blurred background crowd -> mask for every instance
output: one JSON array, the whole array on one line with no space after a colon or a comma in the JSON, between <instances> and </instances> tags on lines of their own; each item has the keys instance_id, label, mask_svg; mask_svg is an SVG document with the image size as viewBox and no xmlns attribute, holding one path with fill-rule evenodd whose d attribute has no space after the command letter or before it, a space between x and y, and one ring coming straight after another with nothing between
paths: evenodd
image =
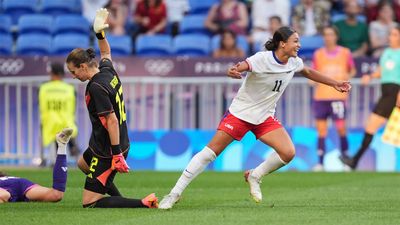
<instances>
[{"instance_id":1,"label":"blurred background crowd","mask_svg":"<svg viewBox=\"0 0 400 225\"><path fill-rule=\"evenodd\" d=\"M35 0L0 0L1 5L0 10L0 54L7 55L62 55L76 47L96 47L90 27L97 8L105 7L110 11L109 24L109 38L114 54L121 55L157 56L180 55L224 57L244 57L263 49L263 44L270 38L276 29L283 25L290 25L301 35L302 49L299 56L312 56L314 50L323 45L322 31L325 26L335 25L339 32L339 44L350 49L354 57L370 56L379 57L388 43L389 30L400 20L400 0L203 0Z\"/></svg>"}]
</instances>

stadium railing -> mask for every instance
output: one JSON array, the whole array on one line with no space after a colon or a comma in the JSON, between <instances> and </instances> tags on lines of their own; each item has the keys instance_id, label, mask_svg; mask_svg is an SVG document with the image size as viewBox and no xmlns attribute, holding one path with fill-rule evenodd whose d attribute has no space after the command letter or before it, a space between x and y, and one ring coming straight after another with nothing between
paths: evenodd
<instances>
[{"instance_id":1,"label":"stadium railing","mask_svg":"<svg viewBox=\"0 0 400 225\"><path fill-rule=\"evenodd\" d=\"M213 79L197 77L122 77L123 83L125 103L128 119L128 129L134 131L165 129L191 129L214 130L217 126L223 114L228 108L242 81L221 77L214 77ZM0 108L0 160L11 159L31 159L38 156L41 148L40 139L40 127L37 96L39 84L48 80L47 75L37 77L26 77L22 79L8 78L0 78L0 99L3 104ZM286 127L297 126L303 126L314 127L314 122L312 111L312 88L306 79L294 77L277 106L276 116ZM375 101L379 97L380 91L379 85L376 81L367 87L363 87L358 78L352 80L353 87L349 97L347 119L349 128L358 128L362 127ZM85 84L73 79L66 79L66 81L75 85L77 90L77 103L76 118L79 129L78 141L82 146L86 147L91 130L90 124L84 99Z\"/></svg>"}]
</instances>

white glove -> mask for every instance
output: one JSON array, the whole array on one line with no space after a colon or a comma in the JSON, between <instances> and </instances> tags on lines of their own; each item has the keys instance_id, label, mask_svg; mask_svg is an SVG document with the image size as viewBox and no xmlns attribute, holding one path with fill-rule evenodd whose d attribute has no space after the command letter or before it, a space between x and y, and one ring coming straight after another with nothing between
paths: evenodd
<instances>
[{"instance_id":1,"label":"white glove","mask_svg":"<svg viewBox=\"0 0 400 225\"><path fill-rule=\"evenodd\" d=\"M106 8L101 8L96 11L96 15L94 20L93 29L96 32L94 33L99 33L104 30L104 29L109 27L109 24L106 23L107 18L108 18L109 13Z\"/></svg>"}]
</instances>

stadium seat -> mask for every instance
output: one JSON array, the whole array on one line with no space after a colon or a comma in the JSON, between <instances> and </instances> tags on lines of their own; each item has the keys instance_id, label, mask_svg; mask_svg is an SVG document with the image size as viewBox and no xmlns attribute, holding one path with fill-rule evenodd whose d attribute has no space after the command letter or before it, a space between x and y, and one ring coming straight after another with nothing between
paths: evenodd
<instances>
[{"instance_id":1,"label":"stadium seat","mask_svg":"<svg viewBox=\"0 0 400 225\"><path fill-rule=\"evenodd\" d=\"M300 37L301 45L301 47L299 51L299 56L304 57L312 57L313 54L315 50L323 46L324 44L324 42L322 36L318 35L314 36L304 36Z\"/></svg>"},{"instance_id":2,"label":"stadium seat","mask_svg":"<svg viewBox=\"0 0 400 225\"><path fill-rule=\"evenodd\" d=\"M55 35L60 34L70 33L81 34L89 35L90 33L90 25L86 18L80 15L75 15L71 14L69 15L63 15L56 17L54 24L54 33Z\"/></svg>"},{"instance_id":3,"label":"stadium seat","mask_svg":"<svg viewBox=\"0 0 400 225\"><path fill-rule=\"evenodd\" d=\"M212 5L218 3L220 2L217 0L189 0L189 4L190 8L189 14L207 14Z\"/></svg>"},{"instance_id":4,"label":"stadium seat","mask_svg":"<svg viewBox=\"0 0 400 225\"><path fill-rule=\"evenodd\" d=\"M53 16L55 16L65 14L70 14L77 13L76 10L76 1L74 0L42 0L41 3L41 13L45 14L49 14Z\"/></svg>"},{"instance_id":5,"label":"stadium seat","mask_svg":"<svg viewBox=\"0 0 400 225\"><path fill-rule=\"evenodd\" d=\"M13 42L11 34L1 33L0 36L0 55L10 55L12 52Z\"/></svg>"},{"instance_id":6,"label":"stadium seat","mask_svg":"<svg viewBox=\"0 0 400 225\"><path fill-rule=\"evenodd\" d=\"M346 15L344 14L334 14L331 18L331 23L335 23L335 22L346 19ZM357 19L359 22L363 22L366 23L366 19L367 20L365 15L357 15Z\"/></svg>"},{"instance_id":7,"label":"stadium seat","mask_svg":"<svg viewBox=\"0 0 400 225\"><path fill-rule=\"evenodd\" d=\"M37 5L38 1L36 0L3 0L3 13L6 14L10 15L12 19L12 24L16 25L18 22L19 17L26 14L32 14L36 12L37 10Z\"/></svg>"},{"instance_id":8,"label":"stadium seat","mask_svg":"<svg viewBox=\"0 0 400 225\"><path fill-rule=\"evenodd\" d=\"M51 50L52 36L47 34L23 34L18 37L16 44L16 53L22 55L46 55L50 54Z\"/></svg>"},{"instance_id":9,"label":"stadium seat","mask_svg":"<svg viewBox=\"0 0 400 225\"><path fill-rule=\"evenodd\" d=\"M206 18L206 15L186 15L182 20L179 27L179 33L182 34L186 34L195 33L211 35L211 34L204 25L204 22Z\"/></svg>"},{"instance_id":10,"label":"stadium seat","mask_svg":"<svg viewBox=\"0 0 400 225\"><path fill-rule=\"evenodd\" d=\"M127 56L132 54L132 40L130 36L126 35L117 36L111 35L107 35L107 39L111 48L111 52L113 56ZM95 49L98 54L100 52L99 48L98 43L99 42L95 41Z\"/></svg>"},{"instance_id":11,"label":"stadium seat","mask_svg":"<svg viewBox=\"0 0 400 225\"><path fill-rule=\"evenodd\" d=\"M167 35L163 35L162 34L158 35L142 35L137 38L136 41L135 50L136 48L136 54L140 56L164 56L172 54L172 40L171 36Z\"/></svg>"},{"instance_id":12,"label":"stadium seat","mask_svg":"<svg viewBox=\"0 0 400 225\"><path fill-rule=\"evenodd\" d=\"M183 35L178 35L174 38L173 42L174 48L174 53L177 55L198 56L207 56L210 54L211 48L210 43L210 39L209 37L205 35L195 34L181 34Z\"/></svg>"},{"instance_id":13,"label":"stadium seat","mask_svg":"<svg viewBox=\"0 0 400 225\"><path fill-rule=\"evenodd\" d=\"M11 17L7 15L0 15L0 34L9 34L11 30Z\"/></svg>"},{"instance_id":14,"label":"stadium seat","mask_svg":"<svg viewBox=\"0 0 400 225\"><path fill-rule=\"evenodd\" d=\"M59 34L61 35L56 35L53 40L52 51L53 49L53 54L60 55L65 55L69 53L75 48L88 48L89 46L89 36L80 34Z\"/></svg>"},{"instance_id":15,"label":"stadium seat","mask_svg":"<svg viewBox=\"0 0 400 225\"><path fill-rule=\"evenodd\" d=\"M34 33L52 34L53 26L53 18L48 15L33 14L29 15L24 15L19 18L18 24L19 34Z\"/></svg>"},{"instance_id":16,"label":"stadium seat","mask_svg":"<svg viewBox=\"0 0 400 225\"><path fill-rule=\"evenodd\" d=\"M238 35L237 38L237 43L238 47L239 47L246 53L244 54L248 54L249 50L249 44L247 41L246 37L242 35ZM220 47L221 35L216 35L212 37L211 41L211 45L212 51L213 51L219 48Z\"/></svg>"}]
</instances>

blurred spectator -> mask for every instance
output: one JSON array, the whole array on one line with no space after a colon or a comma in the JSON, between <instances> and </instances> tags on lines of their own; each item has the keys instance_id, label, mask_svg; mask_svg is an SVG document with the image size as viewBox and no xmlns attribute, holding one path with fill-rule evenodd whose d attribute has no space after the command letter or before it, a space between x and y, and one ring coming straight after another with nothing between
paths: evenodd
<instances>
[{"instance_id":1,"label":"blurred spectator","mask_svg":"<svg viewBox=\"0 0 400 225\"><path fill-rule=\"evenodd\" d=\"M252 6L252 12L251 16L252 22L252 31L251 31L254 42L260 42L258 41L264 42L273 34L276 29L274 27L271 31L270 26L271 22L270 18L274 16L279 16L279 21L281 19L280 26L285 25L285 26L289 24L289 20L291 11L290 2L289 0L254 0ZM273 10L265 10L267 9L275 9ZM269 35L266 34L269 33Z\"/></svg>"},{"instance_id":2,"label":"blurred spectator","mask_svg":"<svg viewBox=\"0 0 400 225\"><path fill-rule=\"evenodd\" d=\"M213 57L216 58L225 58L229 57L234 58L244 58L245 54L243 50L237 46L237 42L236 35L233 31L230 30L226 30L221 34L220 45L219 49L216 49L213 53Z\"/></svg>"},{"instance_id":3,"label":"blurred spectator","mask_svg":"<svg viewBox=\"0 0 400 225\"><path fill-rule=\"evenodd\" d=\"M366 23L357 20L357 16L360 12L360 8L356 0L350 0L346 2L345 7L346 18L342 20L336 22L335 25L339 31L339 45L349 48L352 52L354 57L366 56L365 55L368 49L368 28Z\"/></svg>"},{"instance_id":4,"label":"blurred spectator","mask_svg":"<svg viewBox=\"0 0 400 225\"><path fill-rule=\"evenodd\" d=\"M76 95L74 86L63 81L64 73L64 64L55 62L51 63L49 68L50 80L40 85L39 90L39 106L40 110L41 132L42 139L41 166L54 165L56 157L57 148L57 143L55 139L57 133L64 128L68 127L73 129L73 136L68 144L71 156L78 157L80 153L80 151L75 141L78 132L76 122L75 124Z\"/></svg>"},{"instance_id":5,"label":"blurred spectator","mask_svg":"<svg viewBox=\"0 0 400 225\"><path fill-rule=\"evenodd\" d=\"M125 25L127 20L128 14L129 5L128 2L130 0L109 0L109 1L105 7L106 8L107 8L110 13L108 18L109 30L111 34L116 35L123 35L126 33L125 30Z\"/></svg>"},{"instance_id":6,"label":"blurred spectator","mask_svg":"<svg viewBox=\"0 0 400 225\"><path fill-rule=\"evenodd\" d=\"M137 33L137 34L142 33L151 35L158 33L164 33L167 23L167 10L165 5L162 0L143 0L138 2L135 10L134 19L136 23L139 27Z\"/></svg>"},{"instance_id":7,"label":"blurred spectator","mask_svg":"<svg viewBox=\"0 0 400 225\"><path fill-rule=\"evenodd\" d=\"M383 51L388 45L389 40L388 39L389 33L392 28L396 27L396 22L394 22L394 13L390 3L385 1L380 4L378 17L377 20L373 21L369 24L369 33L371 52L373 57L380 57Z\"/></svg>"},{"instance_id":8,"label":"blurred spectator","mask_svg":"<svg viewBox=\"0 0 400 225\"><path fill-rule=\"evenodd\" d=\"M97 9L103 8L109 1L110 0L81 0L83 15L90 23L93 23Z\"/></svg>"},{"instance_id":9,"label":"blurred spectator","mask_svg":"<svg viewBox=\"0 0 400 225\"><path fill-rule=\"evenodd\" d=\"M310 36L320 34L322 33L322 29L329 24L330 19L329 8L323 2L311 0L302 0L300 5L295 6L294 11L292 17L292 25L295 30L300 34L298 35L306 36Z\"/></svg>"},{"instance_id":10,"label":"blurred spectator","mask_svg":"<svg viewBox=\"0 0 400 225\"><path fill-rule=\"evenodd\" d=\"M247 33L248 21L249 21L248 14L245 4L236 0L221 0L221 2L212 6L208 13L205 23L205 25L211 32L216 33L220 33L224 30L228 29L233 31L234 33L244 35Z\"/></svg>"},{"instance_id":11,"label":"blurred spectator","mask_svg":"<svg viewBox=\"0 0 400 225\"><path fill-rule=\"evenodd\" d=\"M189 10L189 4L188 0L166 0L168 22L171 23L171 32L173 36L174 36L179 33L179 24L185 15Z\"/></svg>"},{"instance_id":12,"label":"blurred spectator","mask_svg":"<svg viewBox=\"0 0 400 225\"><path fill-rule=\"evenodd\" d=\"M316 121L316 126L318 134L318 152L319 162L314 168L315 171L319 171L323 170L323 163L326 150L325 140L328 132L328 118L331 118L335 125L340 138L340 149L342 155L347 155L348 145L345 116L346 116L346 101L348 97L348 93L342 93L337 91L326 85L319 83L315 83L315 89L313 99L313 108ZM349 49L337 45L338 35L338 30L334 27L324 27L323 32L324 46L315 51L313 57L313 68L335 80L348 80L356 74L355 64Z\"/></svg>"},{"instance_id":13,"label":"blurred spectator","mask_svg":"<svg viewBox=\"0 0 400 225\"><path fill-rule=\"evenodd\" d=\"M253 30L251 37L251 41L249 42L258 44L264 47L264 43L270 39L272 37L276 30L277 30L283 25L280 17L278 16L271 16L269 19L268 26L267 30L263 31L264 30L254 29Z\"/></svg>"},{"instance_id":14,"label":"blurred spectator","mask_svg":"<svg viewBox=\"0 0 400 225\"><path fill-rule=\"evenodd\" d=\"M378 14L379 8L378 6L380 2L384 2L381 0L365 0L365 13L367 21L368 24L373 21L377 19L378 18ZM384 0L386 1L388 0Z\"/></svg>"}]
</instances>

